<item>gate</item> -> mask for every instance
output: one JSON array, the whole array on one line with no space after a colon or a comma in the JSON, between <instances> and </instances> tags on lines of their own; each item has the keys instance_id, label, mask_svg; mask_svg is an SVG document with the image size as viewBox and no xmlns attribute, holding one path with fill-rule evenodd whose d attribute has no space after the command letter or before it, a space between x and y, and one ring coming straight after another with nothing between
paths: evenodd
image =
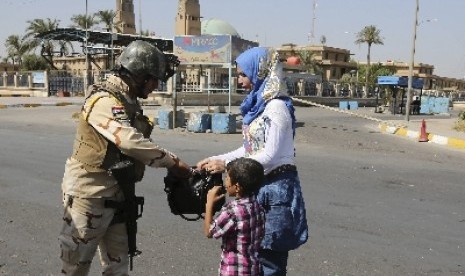
<instances>
[{"instance_id":1,"label":"gate","mask_svg":"<svg viewBox=\"0 0 465 276\"><path fill-rule=\"evenodd\" d=\"M50 96L57 96L58 93L62 93L62 96L76 96L79 94L84 94L84 78L80 77L72 76L69 72L65 71L50 71L49 76L49 90Z\"/></svg>"}]
</instances>

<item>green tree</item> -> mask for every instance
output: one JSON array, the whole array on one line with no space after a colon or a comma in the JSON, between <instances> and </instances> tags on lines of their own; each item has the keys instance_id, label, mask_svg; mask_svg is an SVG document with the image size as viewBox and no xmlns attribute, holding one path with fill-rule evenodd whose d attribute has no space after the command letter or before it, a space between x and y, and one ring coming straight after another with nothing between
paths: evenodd
<instances>
[{"instance_id":1,"label":"green tree","mask_svg":"<svg viewBox=\"0 0 465 276\"><path fill-rule=\"evenodd\" d=\"M14 57L9 53L6 54L8 55L2 58L2 62L8 63L9 60L11 59L11 60L14 65Z\"/></svg>"},{"instance_id":2,"label":"green tree","mask_svg":"<svg viewBox=\"0 0 465 276\"><path fill-rule=\"evenodd\" d=\"M359 44L358 45L366 43L368 47L367 54L367 66L365 74L365 80L364 97L366 97L368 92L369 84L370 61L371 53L371 46L374 44L382 45L384 44L383 39L380 35L380 31L377 27L373 25L368 25L370 26L365 26L361 31L357 33L356 37L355 44Z\"/></svg>"},{"instance_id":3,"label":"green tree","mask_svg":"<svg viewBox=\"0 0 465 276\"><path fill-rule=\"evenodd\" d=\"M55 30L59 26L59 21L55 19L45 18L47 19L36 19L27 21L28 25L26 28L26 32L24 38L28 40L32 48L41 47L41 53L45 54L49 56L52 56L55 47L52 40L41 41L40 39L36 38L37 34L49 32Z\"/></svg>"},{"instance_id":4,"label":"green tree","mask_svg":"<svg viewBox=\"0 0 465 276\"><path fill-rule=\"evenodd\" d=\"M104 25L107 31L112 31L114 23L113 24L113 20L116 14L113 10L103 10L96 13L95 14L96 18L97 16L96 22L100 23Z\"/></svg>"},{"instance_id":5,"label":"green tree","mask_svg":"<svg viewBox=\"0 0 465 276\"><path fill-rule=\"evenodd\" d=\"M71 21L74 23L74 27L77 27L83 29L90 29L94 26L98 24L99 22L96 18L95 20L95 15L88 15L76 14L78 15L74 15L71 17Z\"/></svg>"},{"instance_id":6,"label":"green tree","mask_svg":"<svg viewBox=\"0 0 465 276\"><path fill-rule=\"evenodd\" d=\"M377 84L377 80L378 76L389 76L394 74L395 70L391 68L387 67L380 63L376 63L371 65L369 69L368 69L366 65L360 65L358 69L359 74L359 78L357 81L361 83L366 83L368 82L369 87L373 87ZM367 77L367 71L368 73L368 80Z\"/></svg>"},{"instance_id":7,"label":"green tree","mask_svg":"<svg viewBox=\"0 0 465 276\"><path fill-rule=\"evenodd\" d=\"M31 47L31 46L26 40L21 38L17 35L10 35L5 42L5 46L7 50L8 54L13 60L13 65L16 60L20 66L21 66L24 55L30 51Z\"/></svg>"},{"instance_id":8,"label":"green tree","mask_svg":"<svg viewBox=\"0 0 465 276\"><path fill-rule=\"evenodd\" d=\"M308 50L298 50L297 53L306 72L311 74L320 75L321 75L322 71L322 69L319 64L314 58L314 56L312 52Z\"/></svg>"},{"instance_id":9,"label":"green tree","mask_svg":"<svg viewBox=\"0 0 465 276\"><path fill-rule=\"evenodd\" d=\"M35 54L29 54L24 56L24 59L21 68L23 70L29 71L42 70L50 69L50 67L46 61L41 57Z\"/></svg>"}]
</instances>

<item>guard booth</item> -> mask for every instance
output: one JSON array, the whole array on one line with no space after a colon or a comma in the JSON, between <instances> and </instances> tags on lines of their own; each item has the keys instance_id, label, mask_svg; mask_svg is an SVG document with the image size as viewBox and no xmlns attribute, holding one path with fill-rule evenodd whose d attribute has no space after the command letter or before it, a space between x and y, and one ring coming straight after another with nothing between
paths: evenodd
<instances>
[{"instance_id":1,"label":"guard booth","mask_svg":"<svg viewBox=\"0 0 465 276\"><path fill-rule=\"evenodd\" d=\"M390 103L389 108L392 114L405 114L406 110L405 106L407 102L407 92L406 88L408 88L408 77L404 76L378 76L377 83L379 85L387 85L391 86L393 92L392 99ZM410 105L410 112L413 114L420 114L421 107L421 103L424 81L420 78L413 77L412 84L412 89L420 90L418 95L412 95L413 99Z\"/></svg>"}]
</instances>

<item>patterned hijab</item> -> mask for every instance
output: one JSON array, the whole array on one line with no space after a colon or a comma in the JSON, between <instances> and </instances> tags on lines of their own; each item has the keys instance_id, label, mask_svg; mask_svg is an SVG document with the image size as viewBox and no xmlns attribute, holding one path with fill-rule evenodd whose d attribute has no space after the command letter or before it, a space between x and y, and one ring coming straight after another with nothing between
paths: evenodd
<instances>
[{"instance_id":1,"label":"patterned hijab","mask_svg":"<svg viewBox=\"0 0 465 276\"><path fill-rule=\"evenodd\" d=\"M271 48L255 47L247 50L237 57L236 64L249 79L253 85L253 88L241 104L240 108L243 118L243 124L248 125L263 112L267 103L272 99L279 98L285 101L287 107L291 115L292 119L293 132L295 133L295 117L293 103L287 92L287 88L284 80L282 64L279 60L279 55L277 51Z\"/></svg>"}]
</instances>

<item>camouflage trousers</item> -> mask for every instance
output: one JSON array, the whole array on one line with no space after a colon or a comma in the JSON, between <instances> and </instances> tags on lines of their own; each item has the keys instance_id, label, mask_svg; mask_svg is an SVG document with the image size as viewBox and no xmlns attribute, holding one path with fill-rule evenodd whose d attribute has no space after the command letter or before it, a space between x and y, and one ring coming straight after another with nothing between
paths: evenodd
<instances>
[{"instance_id":1,"label":"camouflage trousers","mask_svg":"<svg viewBox=\"0 0 465 276\"><path fill-rule=\"evenodd\" d=\"M98 248L101 265L103 268L103 275L128 275L128 242L125 223L119 223L111 224L113 218L115 213L115 209L104 207L105 199L97 198L80 198L63 195L64 208L63 225L59 238L61 250L62 268L62 273L68 275L88 275L93 258ZM110 199L121 201L121 197Z\"/></svg>"}]
</instances>

